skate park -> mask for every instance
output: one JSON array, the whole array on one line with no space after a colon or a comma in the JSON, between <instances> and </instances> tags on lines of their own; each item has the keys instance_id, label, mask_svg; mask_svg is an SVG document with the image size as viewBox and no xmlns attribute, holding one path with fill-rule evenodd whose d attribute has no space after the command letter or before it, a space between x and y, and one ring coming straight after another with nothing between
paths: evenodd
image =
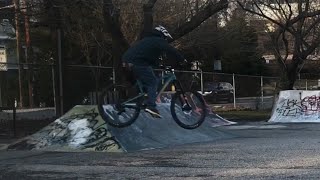
<instances>
[{"instance_id":1,"label":"skate park","mask_svg":"<svg viewBox=\"0 0 320 180\"><path fill-rule=\"evenodd\" d=\"M208 178L221 178L225 177L253 179L258 178L265 178L269 179L294 177L300 179L309 179L318 178L317 167L319 166L317 162L319 128L318 115L315 111L313 100L320 91L285 91L280 93L269 122L233 123L220 117L214 116L201 126L194 130L187 130L180 127L171 120L160 121L151 118L146 114L140 114L140 118L133 124L125 129L116 129L105 126L98 114L95 106L76 106L64 115L36 133L12 143L4 150L0 150L0 169L3 173L1 177L8 178L20 177L23 175L29 178L35 178L48 177L48 171L54 178L90 178L92 173L97 177L104 178L175 178L188 177L193 179L197 175ZM288 116L298 116L301 121L293 121L288 121ZM167 107L162 107L161 112L169 111ZM19 164L19 168L12 167L12 163ZM7 171L3 171L5 167L11 167ZM32 172L32 176L27 175L28 172ZM298 111L295 107L300 107ZM306 104L307 99L310 103Z\"/></svg>"},{"instance_id":2,"label":"skate park","mask_svg":"<svg viewBox=\"0 0 320 180\"><path fill-rule=\"evenodd\" d=\"M319 2L315 0L297 1L269 1L187 0L183 1L169 0L139 0L66 1L56 0L46 1L0 0L0 179L175 179L201 180L206 179L245 179L320 179L319 106L320 98L320 63ZM110 85L131 83L136 78L148 87L139 87L140 93L136 94L137 103L101 103L101 93L118 92ZM131 113L123 109L132 108L132 124L122 128L111 126L112 122L124 120ZM156 81L165 87L165 95L161 95L154 106L154 93ZM188 103L190 92L204 98L206 103ZM201 125L190 125L191 129L184 128L180 120L197 120ZM140 101L140 97L147 97L150 104ZM162 118L153 117L150 112L154 113ZM159 82L156 77L164 77ZM202 114L206 116L202 124ZM162 70L160 64L166 65ZM168 78L172 83L166 83Z\"/></svg>"},{"instance_id":3,"label":"skate park","mask_svg":"<svg viewBox=\"0 0 320 180\"><path fill-rule=\"evenodd\" d=\"M168 94L164 94L159 100L158 106L164 117L160 120L152 117L147 113L141 113L136 123L124 128L117 128L107 125L98 113L96 106L84 105L79 105L74 107L64 115L34 134L21 139L16 142L9 145L7 150L34 150L57 151L85 151L118 152L130 152L155 149L160 149L187 144L201 143L237 137L233 134L227 133L215 127L225 126L230 129L242 129L261 128L286 127L280 124L294 123L319 123L319 95L320 91L306 91L292 90L290 91L281 91L275 103L271 117L268 121L261 124L252 125L244 124L239 125L235 122L229 121L211 111L209 112L203 125L196 129L192 130L187 130L180 127L173 121L170 113L168 101Z\"/></svg>"}]
</instances>

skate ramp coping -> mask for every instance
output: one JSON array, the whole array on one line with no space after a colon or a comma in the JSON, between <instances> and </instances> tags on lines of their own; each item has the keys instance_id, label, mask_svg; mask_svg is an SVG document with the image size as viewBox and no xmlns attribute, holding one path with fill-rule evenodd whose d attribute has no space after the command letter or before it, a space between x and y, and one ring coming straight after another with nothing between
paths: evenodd
<instances>
[{"instance_id":1,"label":"skate ramp coping","mask_svg":"<svg viewBox=\"0 0 320 180\"><path fill-rule=\"evenodd\" d=\"M129 152L141 150L161 148L191 143L195 143L212 141L220 139L229 138L234 136L219 130L215 126L229 125L229 121L225 121L219 116L215 116L210 113L204 122L198 129L188 130L182 128L175 123L171 116L169 104L162 103L158 105L160 113L165 117L158 119L153 118L142 110L136 122L129 126L124 128L115 128L107 125L99 114L96 106L76 106L64 115L36 133L20 140L10 145L7 150L37 150L60 151L88 151L111 152Z\"/></svg>"},{"instance_id":2,"label":"skate ramp coping","mask_svg":"<svg viewBox=\"0 0 320 180\"><path fill-rule=\"evenodd\" d=\"M296 123L301 122L307 122L316 123L320 122L320 91L315 91L317 90L312 91L294 90L289 90L285 91L280 91L278 98L275 102L274 109L273 107L272 115L269 122L285 122L283 123L294 122Z\"/></svg>"},{"instance_id":3,"label":"skate ramp coping","mask_svg":"<svg viewBox=\"0 0 320 180\"><path fill-rule=\"evenodd\" d=\"M32 109L16 109L16 120L39 120L48 119L52 119L56 117L55 110L54 108L34 108ZM0 111L0 119L11 119L13 112L12 108L11 110L6 110Z\"/></svg>"}]
</instances>

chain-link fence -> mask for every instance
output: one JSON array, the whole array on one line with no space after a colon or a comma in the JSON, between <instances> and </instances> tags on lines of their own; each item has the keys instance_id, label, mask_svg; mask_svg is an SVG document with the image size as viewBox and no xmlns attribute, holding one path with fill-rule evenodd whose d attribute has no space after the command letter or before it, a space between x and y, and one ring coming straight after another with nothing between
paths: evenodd
<instances>
[{"instance_id":1,"label":"chain-link fence","mask_svg":"<svg viewBox=\"0 0 320 180\"><path fill-rule=\"evenodd\" d=\"M56 110L50 114L61 115L66 111L77 105L85 104L88 105L93 105L97 104L98 97L100 90L115 82L116 75L121 76L123 74L117 74L112 67L73 65L65 65L60 71L56 65L24 64L0 64L0 107L12 107L12 105L21 111L21 106L24 108L38 108L43 109L47 107L55 107L50 110ZM237 108L262 109L272 109L275 92L279 78L275 77L241 75L196 71L180 71L176 70L175 74L177 78L181 83L184 89L188 90L197 91L203 95L207 103L218 108L222 107ZM32 119L22 119L18 120L16 125L12 115L2 115L9 113L3 112L0 118L0 132L8 132L12 135L28 129L28 133L34 132ZM294 86L295 89L304 90L320 90L320 80L300 79L299 77ZM47 119L44 121L39 121L39 126L44 126L56 118L54 115L49 117L42 117L49 113L42 113L40 119ZM156 74L160 76L165 74L165 70L156 70ZM167 91L171 91L171 87L168 87Z\"/></svg>"},{"instance_id":2,"label":"chain-link fence","mask_svg":"<svg viewBox=\"0 0 320 180\"><path fill-rule=\"evenodd\" d=\"M5 64L1 64L2 67L6 66L8 68L1 68L0 75L0 106L8 106L14 104L18 106L27 107L54 107L54 88L55 84L54 77L55 70L53 65L26 64Z\"/></svg>"},{"instance_id":3,"label":"chain-link fence","mask_svg":"<svg viewBox=\"0 0 320 180\"><path fill-rule=\"evenodd\" d=\"M100 89L106 87L114 82L114 71L112 67L91 66L69 65L64 68L63 79L64 83L63 88L64 95L63 93L65 109L69 109L76 105L83 104L97 104L98 97Z\"/></svg>"},{"instance_id":4,"label":"chain-link fence","mask_svg":"<svg viewBox=\"0 0 320 180\"><path fill-rule=\"evenodd\" d=\"M294 88L298 90L320 90L320 79L318 80L314 80L302 79L298 79L295 83Z\"/></svg>"},{"instance_id":5,"label":"chain-link fence","mask_svg":"<svg viewBox=\"0 0 320 180\"><path fill-rule=\"evenodd\" d=\"M251 76L218 73L214 73L198 71L177 71L176 69L175 74L182 85L184 89L197 91L205 95L205 91L210 90L208 88L208 84L213 83L220 83L224 82L229 84L227 99L223 99L220 101L211 101L211 99L206 97L206 99L209 103L216 104L231 104L232 107L239 107L245 101L254 101L254 109L257 106L262 106L266 104L265 100L269 99L270 105L265 107L272 106L271 98L275 93L277 78L273 77ZM65 109L69 109L78 104L96 104L98 95L101 88L105 87L112 83L115 78L115 72L112 67L90 66L69 65L64 68L63 75L64 84L63 85L63 97ZM158 76L163 75L165 71L160 69L159 68L156 72Z\"/></svg>"},{"instance_id":6,"label":"chain-link fence","mask_svg":"<svg viewBox=\"0 0 320 180\"><path fill-rule=\"evenodd\" d=\"M44 106L54 107L54 79L53 81L54 66L50 65L5 63L1 63L0 66L0 137L9 136L20 136L22 132L26 132L26 127L35 127L35 125L31 123L24 117L16 116L16 107L33 107L31 108L40 107L46 107ZM38 125L43 123L45 117L41 116L42 121L36 122L37 126ZM19 117L21 120L17 121L15 120ZM32 121L34 119L29 119Z\"/></svg>"},{"instance_id":7,"label":"chain-link fence","mask_svg":"<svg viewBox=\"0 0 320 180\"><path fill-rule=\"evenodd\" d=\"M254 76L242 75L219 73L206 72L198 71L175 71L177 78L181 83L184 88L190 90L197 91L202 94L208 103L213 104L222 104L226 105L227 104L233 108L243 107L253 109L264 108L271 108L273 104L273 96L275 95L278 78L274 77ZM158 70L157 71L160 76L165 71Z\"/></svg>"},{"instance_id":8,"label":"chain-link fence","mask_svg":"<svg viewBox=\"0 0 320 180\"><path fill-rule=\"evenodd\" d=\"M98 94L102 88L114 83L116 73L112 67L91 66L77 65L65 65L60 72L55 65L50 65L20 64L20 72L17 64L1 64L3 71L0 71L0 106L8 106L15 103L24 107L56 107L59 103L65 111L76 105L83 104L97 104ZM181 83L184 89L197 91L203 94L208 103L213 104L227 104L234 108L244 106L251 103L250 108L271 108L274 94L275 96L278 79L277 77L255 76L196 71L180 71L176 70L175 73L178 79ZM319 89L320 83L318 80L297 79L295 86L296 89L307 90L312 90ZM165 71L156 69L157 75L161 76ZM59 81L61 76L63 81L62 83Z\"/></svg>"}]
</instances>

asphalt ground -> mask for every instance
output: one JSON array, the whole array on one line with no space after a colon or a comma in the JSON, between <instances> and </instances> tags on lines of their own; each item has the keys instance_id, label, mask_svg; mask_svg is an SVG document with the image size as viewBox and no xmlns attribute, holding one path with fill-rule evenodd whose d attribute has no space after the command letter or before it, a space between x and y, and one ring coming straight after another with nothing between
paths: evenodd
<instances>
[{"instance_id":1,"label":"asphalt ground","mask_svg":"<svg viewBox=\"0 0 320 180\"><path fill-rule=\"evenodd\" d=\"M217 129L234 135L233 138L221 139L209 142L175 146L171 146L167 148L127 153L72 152L19 151L12 151L0 150L0 179L220 179L320 179L320 124L271 124L263 122L256 122L254 123L243 123L239 125L235 125L219 127Z\"/></svg>"}]
</instances>

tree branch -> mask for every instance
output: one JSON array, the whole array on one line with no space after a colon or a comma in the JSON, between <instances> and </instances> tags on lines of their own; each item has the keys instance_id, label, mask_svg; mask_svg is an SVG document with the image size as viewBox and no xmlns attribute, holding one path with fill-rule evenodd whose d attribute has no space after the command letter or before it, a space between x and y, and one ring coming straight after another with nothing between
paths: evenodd
<instances>
[{"instance_id":1,"label":"tree branch","mask_svg":"<svg viewBox=\"0 0 320 180\"><path fill-rule=\"evenodd\" d=\"M211 16L219 11L228 7L228 0L221 0L217 3L213 3L212 0L203 10L199 11L196 15L192 17L190 21L183 24L179 27L174 30L172 34L174 40L178 39L186 34L190 32L197 27L203 22Z\"/></svg>"},{"instance_id":2,"label":"tree branch","mask_svg":"<svg viewBox=\"0 0 320 180\"><path fill-rule=\"evenodd\" d=\"M316 28L316 26L320 24L320 18L316 19L305 31L305 33L303 33L303 37L307 36L311 31L312 29Z\"/></svg>"},{"instance_id":3,"label":"tree branch","mask_svg":"<svg viewBox=\"0 0 320 180\"><path fill-rule=\"evenodd\" d=\"M252 14L262 17L268 20L277 25L281 28L286 30L291 33L294 33L291 30L280 22L275 20L268 16L264 14L257 4L255 5L260 9L260 13L245 7L244 6L241 2L237 1L237 2L242 9L246 11L251 13Z\"/></svg>"}]
</instances>

